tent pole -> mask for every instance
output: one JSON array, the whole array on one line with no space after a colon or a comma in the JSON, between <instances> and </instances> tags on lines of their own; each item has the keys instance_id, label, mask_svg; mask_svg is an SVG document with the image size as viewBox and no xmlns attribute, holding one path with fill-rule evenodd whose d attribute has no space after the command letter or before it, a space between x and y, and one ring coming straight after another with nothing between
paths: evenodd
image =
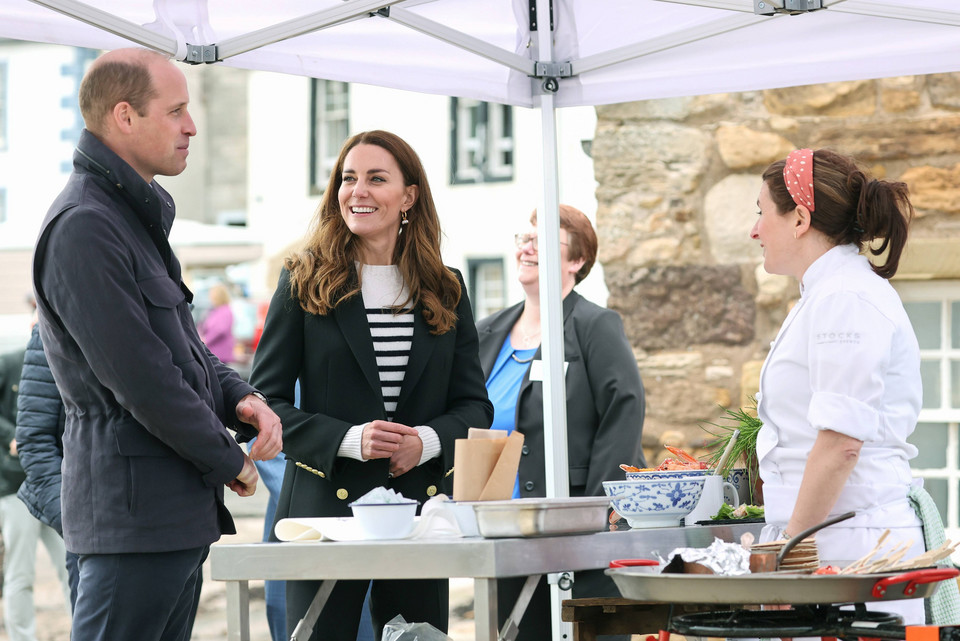
<instances>
[{"instance_id":1,"label":"tent pole","mask_svg":"<svg viewBox=\"0 0 960 641\"><path fill-rule=\"evenodd\" d=\"M554 94L558 87L556 78L540 82L540 111L541 117L543 172L543 197L538 209L539 269L543 370L543 418L546 497L569 497L569 485L563 339L563 318L560 267L557 127ZM538 61L548 63L554 62L551 0L536 0ZM572 638L572 625L561 621L561 601L563 596L557 583L551 580L550 587L552 638L556 641Z\"/></svg>"},{"instance_id":2,"label":"tent pole","mask_svg":"<svg viewBox=\"0 0 960 641\"><path fill-rule=\"evenodd\" d=\"M172 55L178 54L178 42L173 38L156 32L108 12L74 0L31 0L32 2L123 38L151 49Z\"/></svg>"}]
</instances>

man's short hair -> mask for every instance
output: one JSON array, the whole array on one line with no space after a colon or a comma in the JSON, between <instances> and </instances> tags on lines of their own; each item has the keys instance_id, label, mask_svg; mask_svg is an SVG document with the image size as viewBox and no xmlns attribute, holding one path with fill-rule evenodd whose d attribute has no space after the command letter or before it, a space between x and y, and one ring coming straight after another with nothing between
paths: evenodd
<instances>
[{"instance_id":1,"label":"man's short hair","mask_svg":"<svg viewBox=\"0 0 960 641\"><path fill-rule=\"evenodd\" d=\"M140 116L145 115L147 105L157 94L152 82L150 64L157 59L168 60L164 55L143 49L121 59L112 59L95 61L81 82L79 93L79 106L87 129L94 133L102 133L107 116L119 102L128 102Z\"/></svg>"}]
</instances>

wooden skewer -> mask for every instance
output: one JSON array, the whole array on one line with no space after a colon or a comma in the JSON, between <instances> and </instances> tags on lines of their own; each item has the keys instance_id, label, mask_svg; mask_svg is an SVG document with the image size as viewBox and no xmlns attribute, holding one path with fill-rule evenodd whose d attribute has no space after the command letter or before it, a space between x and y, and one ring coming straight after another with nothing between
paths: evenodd
<instances>
[{"instance_id":1,"label":"wooden skewer","mask_svg":"<svg viewBox=\"0 0 960 641\"><path fill-rule=\"evenodd\" d=\"M849 574L856 573L858 569L867 563L881 548L890 531L886 529L879 538L873 549L864 556L841 570L839 574Z\"/></svg>"}]
</instances>

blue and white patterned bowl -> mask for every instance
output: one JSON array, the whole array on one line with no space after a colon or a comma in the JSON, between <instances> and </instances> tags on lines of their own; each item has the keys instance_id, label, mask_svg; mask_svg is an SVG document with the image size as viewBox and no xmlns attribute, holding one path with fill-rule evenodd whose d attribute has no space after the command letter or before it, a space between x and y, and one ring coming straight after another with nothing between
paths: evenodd
<instances>
[{"instance_id":1,"label":"blue and white patterned bowl","mask_svg":"<svg viewBox=\"0 0 960 641\"><path fill-rule=\"evenodd\" d=\"M711 473L712 469L705 469L701 470L646 470L634 472L626 472L626 480L654 480L661 479L676 480L689 477L698 477L705 476Z\"/></svg>"},{"instance_id":2,"label":"blue and white patterned bowl","mask_svg":"<svg viewBox=\"0 0 960 641\"><path fill-rule=\"evenodd\" d=\"M632 528L676 527L680 525L680 520L692 511L699 501L704 485L704 476L696 476L676 479L647 479L603 482L604 490L617 513L624 517Z\"/></svg>"}]
</instances>

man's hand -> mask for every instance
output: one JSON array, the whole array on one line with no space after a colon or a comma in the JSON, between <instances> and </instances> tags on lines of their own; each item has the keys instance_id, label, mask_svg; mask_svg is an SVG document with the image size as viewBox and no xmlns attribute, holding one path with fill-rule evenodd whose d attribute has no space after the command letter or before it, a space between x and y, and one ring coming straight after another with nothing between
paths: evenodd
<instances>
[{"instance_id":1,"label":"man's hand","mask_svg":"<svg viewBox=\"0 0 960 641\"><path fill-rule=\"evenodd\" d=\"M252 460L248 455L244 454L244 461L242 469L236 478L225 485L240 496L245 497L251 496L255 493L259 477L255 465Z\"/></svg>"},{"instance_id":2,"label":"man's hand","mask_svg":"<svg viewBox=\"0 0 960 641\"><path fill-rule=\"evenodd\" d=\"M418 435L416 429L402 424L379 420L375 420L369 423L364 427L361 439L361 453L364 460L392 457L400 448L405 437Z\"/></svg>"},{"instance_id":3,"label":"man's hand","mask_svg":"<svg viewBox=\"0 0 960 641\"><path fill-rule=\"evenodd\" d=\"M254 426L259 432L256 442L250 450L250 457L254 460L268 460L274 458L282 449L282 426L279 418L266 403L252 393L241 399L236 408L236 414L240 420Z\"/></svg>"}]
</instances>

